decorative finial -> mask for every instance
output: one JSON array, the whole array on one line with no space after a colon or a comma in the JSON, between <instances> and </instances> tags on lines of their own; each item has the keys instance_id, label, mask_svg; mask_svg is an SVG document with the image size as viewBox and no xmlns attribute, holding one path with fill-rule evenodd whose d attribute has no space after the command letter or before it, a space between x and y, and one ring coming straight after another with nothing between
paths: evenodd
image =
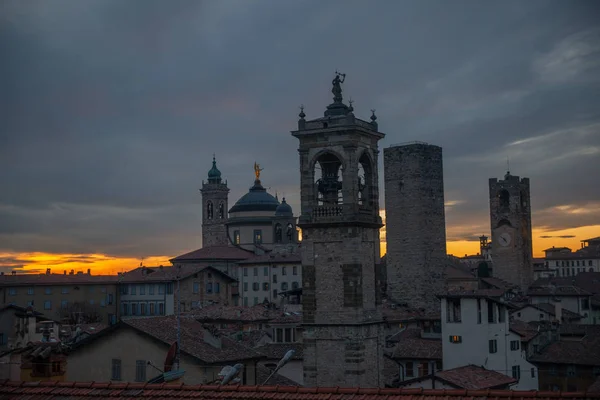
<instances>
[{"instance_id":1,"label":"decorative finial","mask_svg":"<svg viewBox=\"0 0 600 400\"><path fill-rule=\"evenodd\" d=\"M213 154L213 166L217 165L216 164L216 156L214 152Z\"/></svg>"},{"instance_id":2,"label":"decorative finial","mask_svg":"<svg viewBox=\"0 0 600 400\"><path fill-rule=\"evenodd\" d=\"M507 156L507 174L510 174L510 165L509 156Z\"/></svg>"},{"instance_id":3,"label":"decorative finial","mask_svg":"<svg viewBox=\"0 0 600 400\"><path fill-rule=\"evenodd\" d=\"M371 109L372 114L370 118L372 122L375 122L377 120L377 116L375 114L376 109L375 111L375 109Z\"/></svg>"},{"instance_id":4,"label":"decorative finial","mask_svg":"<svg viewBox=\"0 0 600 400\"><path fill-rule=\"evenodd\" d=\"M352 112L353 112L354 108L353 110L353 104L354 102L350 96L349 102L348 100L349 104L349 111Z\"/></svg>"},{"instance_id":5,"label":"decorative finial","mask_svg":"<svg viewBox=\"0 0 600 400\"><path fill-rule=\"evenodd\" d=\"M332 89L334 103L342 103L343 98L342 97L342 93L341 84L344 83L346 74L339 73L336 69L335 75L336 74L335 78L332 82L333 87ZM342 79L339 78L342 77Z\"/></svg>"},{"instance_id":6,"label":"decorative finial","mask_svg":"<svg viewBox=\"0 0 600 400\"><path fill-rule=\"evenodd\" d=\"M304 109L304 105L300 105L300 110L301 110L299 115L300 119L304 119L306 115L305 116Z\"/></svg>"},{"instance_id":7,"label":"decorative finial","mask_svg":"<svg viewBox=\"0 0 600 400\"><path fill-rule=\"evenodd\" d=\"M254 164L254 168L256 179L257 180L261 179L260 178L260 173L263 169L260 168L260 165L255 162Z\"/></svg>"}]
</instances>

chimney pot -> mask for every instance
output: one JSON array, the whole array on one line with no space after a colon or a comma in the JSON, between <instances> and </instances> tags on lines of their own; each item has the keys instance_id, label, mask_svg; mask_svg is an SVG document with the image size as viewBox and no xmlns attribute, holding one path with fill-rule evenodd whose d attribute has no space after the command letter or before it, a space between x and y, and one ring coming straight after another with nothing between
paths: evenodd
<instances>
[{"instance_id":1,"label":"chimney pot","mask_svg":"<svg viewBox=\"0 0 600 400\"><path fill-rule=\"evenodd\" d=\"M88 268L87 273L89 275L91 275L91 270L92 269Z\"/></svg>"}]
</instances>

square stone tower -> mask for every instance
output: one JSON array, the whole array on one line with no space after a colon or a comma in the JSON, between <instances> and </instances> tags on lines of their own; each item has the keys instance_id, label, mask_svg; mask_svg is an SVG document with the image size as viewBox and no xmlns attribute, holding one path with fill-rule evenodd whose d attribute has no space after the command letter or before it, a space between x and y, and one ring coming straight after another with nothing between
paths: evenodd
<instances>
[{"instance_id":1,"label":"square stone tower","mask_svg":"<svg viewBox=\"0 0 600 400\"><path fill-rule=\"evenodd\" d=\"M380 241L379 230L383 226L379 213L378 168L378 141L385 136L378 131L374 110L369 123L354 117L352 105L343 104L341 86L346 76L337 73L333 83L334 102L328 106L323 117L307 121L302 109L297 130L291 134L300 140L301 212L298 225L302 230L301 252L303 273L304 386L351 387L382 387L384 332L381 316L377 309L377 271L380 261Z\"/></svg>"},{"instance_id":2,"label":"square stone tower","mask_svg":"<svg viewBox=\"0 0 600 400\"><path fill-rule=\"evenodd\" d=\"M445 292L445 279L444 274L447 263L444 198L443 160L441 147L421 142L412 142L407 144L391 146L384 149L385 206L387 230L387 293L391 300L413 309L425 309L429 311L439 312L440 300L435 296Z\"/></svg>"},{"instance_id":3,"label":"square stone tower","mask_svg":"<svg viewBox=\"0 0 600 400\"><path fill-rule=\"evenodd\" d=\"M530 186L528 178L520 178L507 172L502 181L492 177L489 181L490 213L492 240L491 238L492 266L492 275L511 283L519 285L524 292L533 281L532 240L531 210L530 201Z\"/></svg>"},{"instance_id":4,"label":"square stone tower","mask_svg":"<svg viewBox=\"0 0 600 400\"><path fill-rule=\"evenodd\" d=\"M216 165L216 158L213 156L212 168L209 170L207 182L202 181L202 187L200 191L202 195L203 212L202 227L202 247L221 246L227 246L230 242L228 237L226 225L228 218L227 209L228 211L228 197L229 189L226 182L222 182L221 174Z\"/></svg>"}]
</instances>

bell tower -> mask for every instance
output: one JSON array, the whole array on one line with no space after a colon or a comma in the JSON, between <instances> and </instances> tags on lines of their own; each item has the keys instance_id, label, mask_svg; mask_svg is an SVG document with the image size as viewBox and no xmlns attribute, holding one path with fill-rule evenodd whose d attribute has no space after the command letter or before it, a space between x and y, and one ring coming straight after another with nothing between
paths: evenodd
<instances>
[{"instance_id":1,"label":"bell tower","mask_svg":"<svg viewBox=\"0 0 600 400\"><path fill-rule=\"evenodd\" d=\"M301 212L298 225L302 230L301 252L303 273L304 386L380 387L384 384L382 374L384 336L381 316L377 309L377 271L380 261L380 229L383 225L379 213L378 168L378 143L385 135L379 132L374 111L370 122L355 118L351 101L348 106L343 103L341 86L346 75L337 73L332 83L333 103L328 106L323 117L307 121L302 106L297 130L291 134L299 140L301 183Z\"/></svg>"},{"instance_id":2,"label":"bell tower","mask_svg":"<svg viewBox=\"0 0 600 400\"><path fill-rule=\"evenodd\" d=\"M493 272L494 276L519 286L524 292L533 281L532 236L529 178L520 178L507 172L502 181L492 177L489 182L491 233L492 231L491 245Z\"/></svg>"},{"instance_id":3,"label":"bell tower","mask_svg":"<svg viewBox=\"0 0 600 400\"><path fill-rule=\"evenodd\" d=\"M229 243L226 225L228 217L227 211L228 209L228 195L229 189L226 182L222 183L221 173L216 165L216 160L213 154L212 168L208 171L208 178L206 182L202 181L202 187L200 191L202 195L203 212L202 225L202 247L221 246L227 246Z\"/></svg>"}]
</instances>

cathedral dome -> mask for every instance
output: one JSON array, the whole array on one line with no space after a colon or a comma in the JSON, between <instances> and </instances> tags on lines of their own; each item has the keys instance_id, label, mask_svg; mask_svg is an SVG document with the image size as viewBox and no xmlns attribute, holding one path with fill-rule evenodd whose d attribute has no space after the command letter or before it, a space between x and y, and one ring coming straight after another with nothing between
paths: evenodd
<instances>
[{"instance_id":1,"label":"cathedral dome","mask_svg":"<svg viewBox=\"0 0 600 400\"><path fill-rule=\"evenodd\" d=\"M213 157L212 168L209 170L208 175L208 179L209 183L220 183L221 181L221 173L219 169L217 168L216 164L216 160L214 156Z\"/></svg>"},{"instance_id":2,"label":"cathedral dome","mask_svg":"<svg viewBox=\"0 0 600 400\"><path fill-rule=\"evenodd\" d=\"M250 189L248 193L241 197L229 211L231 213L258 211L268 211L275 212L280 204L278 200L275 197L268 193L257 178L254 183L254 184Z\"/></svg>"},{"instance_id":3,"label":"cathedral dome","mask_svg":"<svg viewBox=\"0 0 600 400\"><path fill-rule=\"evenodd\" d=\"M278 216L284 216L289 217L293 216L293 212L291 206L286 202L285 197L282 200L281 204L279 205L275 211L275 215Z\"/></svg>"}]
</instances>

